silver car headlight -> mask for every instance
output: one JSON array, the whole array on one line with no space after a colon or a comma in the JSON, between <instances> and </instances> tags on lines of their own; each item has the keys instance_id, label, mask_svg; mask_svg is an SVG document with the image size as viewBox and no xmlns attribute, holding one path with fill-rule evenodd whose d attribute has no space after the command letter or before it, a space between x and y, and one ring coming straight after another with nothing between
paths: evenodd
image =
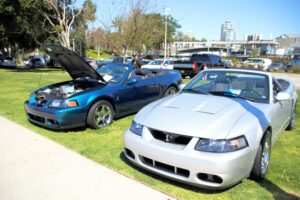
<instances>
[{"instance_id":1,"label":"silver car headlight","mask_svg":"<svg viewBox=\"0 0 300 200\"><path fill-rule=\"evenodd\" d=\"M143 125L140 124L134 121L133 120L130 128L130 131L140 136L142 136Z\"/></svg>"},{"instance_id":2,"label":"silver car headlight","mask_svg":"<svg viewBox=\"0 0 300 200\"><path fill-rule=\"evenodd\" d=\"M66 108L77 107L78 105L77 101L73 100L54 100L50 102L48 106L50 108Z\"/></svg>"},{"instance_id":3,"label":"silver car headlight","mask_svg":"<svg viewBox=\"0 0 300 200\"><path fill-rule=\"evenodd\" d=\"M238 137L225 140L226 139L213 139L199 138L199 140L195 147L195 150L209 152L222 153L226 152L230 152L242 149L248 146L248 143L246 138L244 135Z\"/></svg>"}]
</instances>

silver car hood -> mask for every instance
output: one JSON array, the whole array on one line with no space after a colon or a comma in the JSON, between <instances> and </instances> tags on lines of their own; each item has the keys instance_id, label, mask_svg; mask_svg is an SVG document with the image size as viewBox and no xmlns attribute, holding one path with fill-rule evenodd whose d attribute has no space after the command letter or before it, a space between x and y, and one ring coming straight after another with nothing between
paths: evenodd
<instances>
[{"instance_id":1,"label":"silver car hood","mask_svg":"<svg viewBox=\"0 0 300 200\"><path fill-rule=\"evenodd\" d=\"M155 102L143 108L137 115L135 119L137 122L151 128L172 133L197 137L220 139L225 139L233 127L243 115L247 113L247 111L244 105L245 101L241 99L216 96L186 93L182 93L177 95L159 100L159 103Z\"/></svg>"}]
</instances>

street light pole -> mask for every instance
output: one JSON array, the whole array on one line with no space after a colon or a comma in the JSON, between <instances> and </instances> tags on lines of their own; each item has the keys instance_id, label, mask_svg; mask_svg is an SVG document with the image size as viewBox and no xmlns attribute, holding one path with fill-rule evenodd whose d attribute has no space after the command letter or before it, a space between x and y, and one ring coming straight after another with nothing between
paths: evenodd
<instances>
[{"instance_id":1,"label":"street light pole","mask_svg":"<svg viewBox=\"0 0 300 200\"><path fill-rule=\"evenodd\" d=\"M165 35L164 50L164 60L166 60L167 48L167 24L168 14L168 10L170 10L170 8L164 7L165 11L165 15L166 19L165 20Z\"/></svg>"}]
</instances>

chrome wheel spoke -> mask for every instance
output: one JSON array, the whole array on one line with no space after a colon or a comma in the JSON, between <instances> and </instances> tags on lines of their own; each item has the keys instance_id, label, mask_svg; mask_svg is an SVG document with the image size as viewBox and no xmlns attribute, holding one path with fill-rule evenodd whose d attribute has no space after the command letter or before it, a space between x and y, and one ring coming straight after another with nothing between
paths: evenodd
<instances>
[{"instance_id":1,"label":"chrome wheel spoke","mask_svg":"<svg viewBox=\"0 0 300 200\"><path fill-rule=\"evenodd\" d=\"M112 113L109 107L105 105L102 105L96 109L95 114L95 121L97 125L101 127L105 126L110 123L110 122L112 118Z\"/></svg>"},{"instance_id":2,"label":"chrome wheel spoke","mask_svg":"<svg viewBox=\"0 0 300 200\"><path fill-rule=\"evenodd\" d=\"M264 174L266 173L269 163L270 157L270 145L268 141L269 141L268 138L267 138L265 142L262 154L261 161L261 173Z\"/></svg>"}]
</instances>

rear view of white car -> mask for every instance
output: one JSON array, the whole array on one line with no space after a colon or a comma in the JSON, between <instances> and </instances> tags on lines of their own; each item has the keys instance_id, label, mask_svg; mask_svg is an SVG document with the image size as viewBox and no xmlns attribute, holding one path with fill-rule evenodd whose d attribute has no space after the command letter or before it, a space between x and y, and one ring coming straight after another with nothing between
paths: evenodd
<instances>
[{"instance_id":1,"label":"rear view of white car","mask_svg":"<svg viewBox=\"0 0 300 200\"><path fill-rule=\"evenodd\" d=\"M249 68L259 69L265 71L267 71L268 67L272 64L272 60L271 59L263 58L248 58L247 60L243 62L242 66L247 68L251 67Z\"/></svg>"},{"instance_id":2,"label":"rear view of white car","mask_svg":"<svg viewBox=\"0 0 300 200\"><path fill-rule=\"evenodd\" d=\"M268 73L248 70L221 69L219 70L205 70L192 79L179 93L156 101L143 108L135 117L130 128L124 134L124 152L129 161L140 167L161 175L178 181L205 188L218 189L227 188L250 176L255 180L263 179L267 172L270 160L272 146L282 132L286 129L293 129L295 122L295 111L297 99L297 94L294 86L289 80L277 79Z\"/></svg>"},{"instance_id":3,"label":"rear view of white car","mask_svg":"<svg viewBox=\"0 0 300 200\"><path fill-rule=\"evenodd\" d=\"M153 69L173 69L173 66L174 60L169 59L165 60L161 59L158 59L154 60L145 65L142 66L142 68Z\"/></svg>"}]
</instances>

